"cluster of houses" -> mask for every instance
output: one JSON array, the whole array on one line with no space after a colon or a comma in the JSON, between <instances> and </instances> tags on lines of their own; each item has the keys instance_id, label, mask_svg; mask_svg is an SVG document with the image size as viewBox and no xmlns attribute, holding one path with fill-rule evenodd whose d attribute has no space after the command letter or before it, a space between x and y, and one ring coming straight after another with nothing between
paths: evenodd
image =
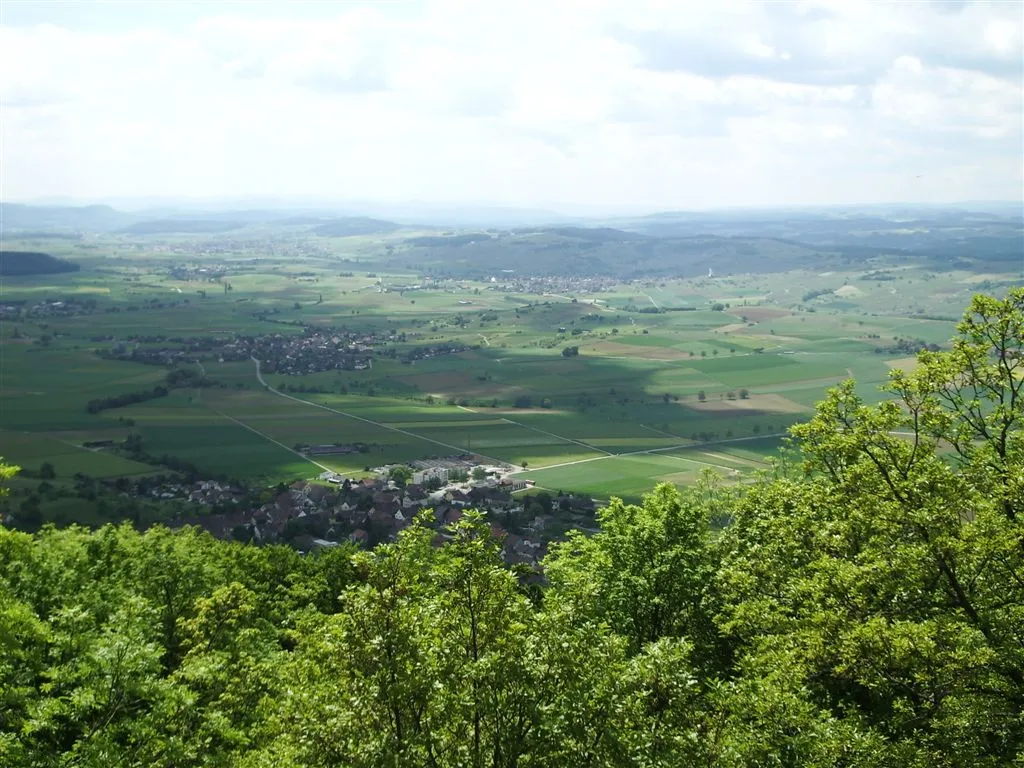
<instances>
[{"instance_id":1,"label":"cluster of houses","mask_svg":"<svg viewBox=\"0 0 1024 768\"><path fill-rule=\"evenodd\" d=\"M47 299L34 303L23 301L0 303L0 318L7 319L51 317L64 317L85 314L90 314L96 311L97 301L93 298L78 299L70 297L61 300Z\"/></svg>"},{"instance_id":2,"label":"cluster of houses","mask_svg":"<svg viewBox=\"0 0 1024 768\"><path fill-rule=\"evenodd\" d=\"M434 344L414 347L404 352L401 356L401 362L405 364L411 364L418 360L424 360L446 355L457 354L475 348L458 342L441 342Z\"/></svg>"},{"instance_id":3,"label":"cluster of houses","mask_svg":"<svg viewBox=\"0 0 1024 768\"><path fill-rule=\"evenodd\" d=\"M165 502L177 500L184 501L218 510L241 508L248 504L250 493L243 487L221 480L199 480L192 482L185 482L171 476L156 476L133 479L123 478L101 481L106 487L125 496L132 496ZM91 448L108 447L113 441L94 441L83 444Z\"/></svg>"},{"instance_id":4,"label":"cluster of houses","mask_svg":"<svg viewBox=\"0 0 1024 768\"><path fill-rule=\"evenodd\" d=\"M220 352L223 360L237 360L255 357L262 361L264 372L291 375L299 375L331 370L364 370L372 367L373 345L381 340L370 334L345 332L336 330L318 331L308 331L302 335L271 334L253 337L239 336L224 345Z\"/></svg>"},{"instance_id":5,"label":"cluster of houses","mask_svg":"<svg viewBox=\"0 0 1024 768\"><path fill-rule=\"evenodd\" d=\"M440 544L447 538L449 528L461 519L467 510L475 509L487 512L493 533L500 539L503 559L510 564L521 564L536 568L547 551L547 543L558 534L554 507L550 513L513 496L513 483L496 480L445 486L434 490L416 482L401 486L382 477L344 481L326 484L302 481L264 491L259 503L221 513L180 520L181 524L199 524L217 537L260 543L287 542L304 551L333 547L342 542L351 542L367 547L392 540L419 515L426 515L429 523L438 532L434 542ZM565 497L573 499L574 511L593 517L593 501L579 497ZM564 499L554 499L557 509L567 509Z\"/></svg>"},{"instance_id":6,"label":"cluster of houses","mask_svg":"<svg viewBox=\"0 0 1024 768\"><path fill-rule=\"evenodd\" d=\"M381 339L365 334L353 334L335 331L308 331L303 335L270 334L259 336L168 338L162 336L115 339L110 336L92 338L94 342L112 342L109 348L96 350L97 355L104 358L167 366L213 359L221 361L243 361L255 357L262 361L264 372L297 375L329 370L364 370L372 367L373 344L381 343Z\"/></svg>"},{"instance_id":7,"label":"cluster of houses","mask_svg":"<svg viewBox=\"0 0 1024 768\"><path fill-rule=\"evenodd\" d=\"M172 278L182 281L202 281L217 280L223 277L227 274L228 268L226 264L212 264L177 264L170 267L169 274Z\"/></svg>"},{"instance_id":8,"label":"cluster of houses","mask_svg":"<svg viewBox=\"0 0 1024 768\"><path fill-rule=\"evenodd\" d=\"M162 500L183 499L193 503L217 508L226 505L236 505L241 503L245 495L243 490L226 482L211 480L206 480L189 483L167 482L147 489L146 494L150 498Z\"/></svg>"},{"instance_id":9,"label":"cluster of houses","mask_svg":"<svg viewBox=\"0 0 1024 768\"><path fill-rule=\"evenodd\" d=\"M617 283L614 279L601 276L534 276L504 272L499 276L491 278L492 285L488 289L504 292L559 296L578 294L591 294L614 290Z\"/></svg>"}]
</instances>

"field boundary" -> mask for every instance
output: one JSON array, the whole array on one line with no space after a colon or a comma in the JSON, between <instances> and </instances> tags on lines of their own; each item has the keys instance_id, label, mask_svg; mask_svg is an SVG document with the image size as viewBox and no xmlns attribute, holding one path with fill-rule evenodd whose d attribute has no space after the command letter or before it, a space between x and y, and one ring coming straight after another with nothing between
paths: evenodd
<instances>
[{"instance_id":1,"label":"field boundary","mask_svg":"<svg viewBox=\"0 0 1024 768\"><path fill-rule=\"evenodd\" d=\"M618 453L610 453L606 455L575 460L558 464L549 465L525 471L532 472L537 472L590 462L615 458L661 453L669 451L702 448L706 446L787 436L787 432L775 433L747 437L731 438L701 443L689 443L665 447ZM693 459L685 459L697 463L722 468L718 465Z\"/></svg>"},{"instance_id":2,"label":"field boundary","mask_svg":"<svg viewBox=\"0 0 1024 768\"><path fill-rule=\"evenodd\" d=\"M502 421L551 437L570 443L578 445L592 451L605 454L608 456L616 455L608 451L571 438L564 437L559 435L506 418L501 418Z\"/></svg>"},{"instance_id":3,"label":"field boundary","mask_svg":"<svg viewBox=\"0 0 1024 768\"><path fill-rule=\"evenodd\" d=\"M227 419L269 441L304 460L325 471L333 473L337 475L344 475L345 473L339 472L316 461L249 425L244 422L221 411L215 408L210 407L210 410L223 418Z\"/></svg>"},{"instance_id":4,"label":"field boundary","mask_svg":"<svg viewBox=\"0 0 1024 768\"><path fill-rule=\"evenodd\" d=\"M466 454L466 449L460 446L456 446L403 429L369 419L321 404L295 397L276 389L264 380L261 370L261 362L253 357L252 359L256 366L256 375L259 382L266 390L284 398L309 406L317 408L363 422L382 429L398 433L434 444L456 452L458 454ZM508 464L509 462L482 454L477 454L498 464Z\"/></svg>"}]
</instances>

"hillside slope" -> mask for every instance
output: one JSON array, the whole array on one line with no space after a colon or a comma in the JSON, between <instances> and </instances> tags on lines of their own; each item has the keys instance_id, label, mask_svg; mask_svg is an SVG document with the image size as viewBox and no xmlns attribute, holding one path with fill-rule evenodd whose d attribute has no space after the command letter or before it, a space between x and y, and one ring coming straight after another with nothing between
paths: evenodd
<instances>
[{"instance_id":1,"label":"hillside slope","mask_svg":"<svg viewBox=\"0 0 1024 768\"><path fill-rule=\"evenodd\" d=\"M0 275L9 276L63 273L77 271L81 268L78 264L57 258L46 253L2 250L0 254Z\"/></svg>"}]
</instances>

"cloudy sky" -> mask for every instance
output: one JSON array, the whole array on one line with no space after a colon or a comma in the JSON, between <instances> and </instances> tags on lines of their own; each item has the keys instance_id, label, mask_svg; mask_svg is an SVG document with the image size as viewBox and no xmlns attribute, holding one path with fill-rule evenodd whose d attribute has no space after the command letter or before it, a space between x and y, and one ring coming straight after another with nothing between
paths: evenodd
<instances>
[{"instance_id":1,"label":"cloudy sky","mask_svg":"<svg viewBox=\"0 0 1024 768\"><path fill-rule=\"evenodd\" d=\"M347 3L74 3L4 0L0 4L0 116L2 120L2 194L4 199L275 195L367 200L660 209L779 204L1018 199L1022 192L1022 22L1024 2L907 1L895 3L823 0L750 4L728 0L501 0Z\"/></svg>"}]
</instances>

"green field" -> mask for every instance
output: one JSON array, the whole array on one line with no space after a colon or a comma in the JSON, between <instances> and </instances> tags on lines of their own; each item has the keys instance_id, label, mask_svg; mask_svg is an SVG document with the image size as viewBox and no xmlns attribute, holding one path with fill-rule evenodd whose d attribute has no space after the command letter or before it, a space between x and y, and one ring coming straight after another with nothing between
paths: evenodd
<instances>
[{"instance_id":1,"label":"green field","mask_svg":"<svg viewBox=\"0 0 1024 768\"><path fill-rule=\"evenodd\" d=\"M37 434L11 432L3 429L0 433L0 444L5 459L25 469L36 470L45 462L52 464L58 478L67 478L79 473L98 478L126 477L152 473L154 468L101 450L88 450L73 442Z\"/></svg>"},{"instance_id":2,"label":"green field","mask_svg":"<svg viewBox=\"0 0 1024 768\"><path fill-rule=\"evenodd\" d=\"M451 279L426 281L416 273L370 273L382 240L351 238L328 239L328 252L295 260L224 255L232 291L216 281L179 280L169 274L187 237L163 238L166 248L140 253L129 236L105 236L99 249L63 242L52 250L82 264L80 273L7 279L4 302L32 303L71 297L95 298L97 310L86 315L27 317L0 325L0 455L30 468L48 460L63 474L81 472L104 478L159 470L114 450L84 451L81 443L140 435L147 454L179 457L209 472L261 483L319 474L325 467L359 476L370 466L470 451L521 467L541 487L634 497L660 479L685 485L707 467L735 480L763 466L788 426L809 416L827 388L852 375L864 397L876 400L892 366L906 364L907 353L887 350L903 338L943 344L953 333L953 321L933 318L960 313L976 283L969 274L949 272L938 279L917 268L903 270L898 283L861 280L866 271L745 275L612 284L578 296L498 290L493 283ZM153 388L165 379L167 367L100 359L95 352L129 336L138 347L160 347L150 337L231 339L235 334L300 336L304 326L380 334L371 369L268 376L265 390L251 361L223 362L207 357L203 371L222 386L174 391L167 397L91 414L84 407L90 400ZM370 452L308 459L295 453L296 444L366 443ZM443 342L465 343L470 351L400 363L405 350ZM723 311L639 313L630 306L707 306L720 301ZM844 290L805 301L795 295L829 286ZM578 356L562 356L568 346L578 347Z\"/></svg>"}]
</instances>

